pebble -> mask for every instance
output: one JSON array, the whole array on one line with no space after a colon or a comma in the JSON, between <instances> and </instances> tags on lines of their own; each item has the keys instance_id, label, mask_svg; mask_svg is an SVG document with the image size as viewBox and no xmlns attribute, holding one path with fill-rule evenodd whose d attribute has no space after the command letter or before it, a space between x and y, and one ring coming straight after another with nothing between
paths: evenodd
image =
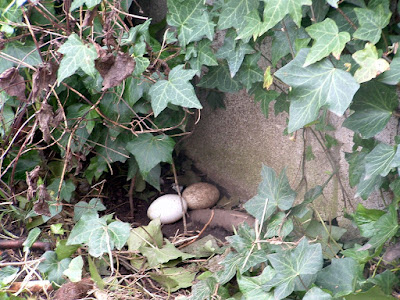
<instances>
[{"instance_id":1,"label":"pebble","mask_svg":"<svg viewBox=\"0 0 400 300\"><path fill-rule=\"evenodd\" d=\"M189 186L183 191L182 195L188 204L188 208L193 210L196 209L202 209L209 208L213 206L218 202L220 195L219 190L214 185L207 183L203 182L199 182Z\"/></svg>"}]
</instances>

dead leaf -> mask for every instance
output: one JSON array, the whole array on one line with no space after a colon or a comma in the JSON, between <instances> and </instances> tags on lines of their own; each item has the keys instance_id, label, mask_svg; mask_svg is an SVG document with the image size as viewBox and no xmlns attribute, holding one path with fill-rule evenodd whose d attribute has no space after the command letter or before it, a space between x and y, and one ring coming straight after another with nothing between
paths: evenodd
<instances>
[{"instance_id":1,"label":"dead leaf","mask_svg":"<svg viewBox=\"0 0 400 300\"><path fill-rule=\"evenodd\" d=\"M135 67L135 62L133 58L127 53L118 52L117 56L115 56L111 53L108 53L102 48L97 44L95 44L99 57L95 62L95 66L98 71L103 78L103 91L107 89L118 85L124 80L131 75Z\"/></svg>"},{"instance_id":2,"label":"dead leaf","mask_svg":"<svg viewBox=\"0 0 400 300\"><path fill-rule=\"evenodd\" d=\"M43 138L47 144L48 143L49 143L51 139L50 130L50 126L52 123L54 118L53 107L47 103L43 102L41 108L37 114L38 121L39 123L39 127L43 134Z\"/></svg>"},{"instance_id":3,"label":"dead leaf","mask_svg":"<svg viewBox=\"0 0 400 300\"><path fill-rule=\"evenodd\" d=\"M38 67L32 77L32 92L31 96L34 101L39 95L42 90L48 91L49 89L49 85L53 85L57 78L57 75L58 65L53 62L49 62L51 63L48 63L43 66Z\"/></svg>"},{"instance_id":4,"label":"dead leaf","mask_svg":"<svg viewBox=\"0 0 400 300\"><path fill-rule=\"evenodd\" d=\"M50 217L51 215L50 213L48 201L51 201L52 199L44 185L39 185L37 191L38 189L38 199L34 204L33 209L36 214L40 215L44 215Z\"/></svg>"},{"instance_id":5,"label":"dead leaf","mask_svg":"<svg viewBox=\"0 0 400 300\"><path fill-rule=\"evenodd\" d=\"M25 84L24 79L19 73L17 69L13 67L6 70L1 74L0 75L0 89L4 89L5 92L11 96L16 96L18 100L22 101L26 101L25 90Z\"/></svg>"},{"instance_id":6,"label":"dead leaf","mask_svg":"<svg viewBox=\"0 0 400 300\"><path fill-rule=\"evenodd\" d=\"M81 299L86 297L88 292L93 288L93 281L89 278L85 278L78 282L72 282L64 284L58 289L53 298L55 300L72 300Z\"/></svg>"},{"instance_id":7,"label":"dead leaf","mask_svg":"<svg viewBox=\"0 0 400 300\"><path fill-rule=\"evenodd\" d=\"M97 14L97 7L99 6L95 6L92 10L87 10L85 16L84 20L82 24L83 27L88 26L92 26L93 24L93 20L94 18Z\"/></svg>"},{"instance_id":8,"label":"dead leaf","mask_svg":"<svg viewBox=\"0 0 400 300\"><path fill-rule=\"evenodd\" d=\"M383 256L383 260L387 262L391 262L399 258L400 258L400 242L397 243L388 247L384 255Z\"/></svg>"},{"instance_id":9,"label":"dead leaf","mask_svg":"<svg viewBox=\"0 0 400 300\"><path fill-rule=\"evenodd\" d=\"M40 166L36 166L31 172L27 173L26 178L26 182L28 186L27 193L27 198L29 202L34 196L36 192L37 186L37 182L39 178Z\"/></svg>"}]
</instances>

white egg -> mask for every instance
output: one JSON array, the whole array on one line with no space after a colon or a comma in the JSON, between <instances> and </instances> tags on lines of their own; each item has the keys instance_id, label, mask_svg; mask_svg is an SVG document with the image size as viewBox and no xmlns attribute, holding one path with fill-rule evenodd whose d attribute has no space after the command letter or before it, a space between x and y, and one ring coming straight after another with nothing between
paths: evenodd
<instances>
[{"instance_id":1,"label":"white egg","mask_svg":"<svg viewBox=\"0 0 400 300\"><path fill-rule=\"evenodd\" d=\"M147 216L152 220L160 217L161 224L167 224L174 223L183 217L181 201L179 195L173 194L166 194L156 199L149 207L147 211ZM186 202L182 197L184 210L186 212L187 208L187 204Z\"/></svg>"}]
</instances>

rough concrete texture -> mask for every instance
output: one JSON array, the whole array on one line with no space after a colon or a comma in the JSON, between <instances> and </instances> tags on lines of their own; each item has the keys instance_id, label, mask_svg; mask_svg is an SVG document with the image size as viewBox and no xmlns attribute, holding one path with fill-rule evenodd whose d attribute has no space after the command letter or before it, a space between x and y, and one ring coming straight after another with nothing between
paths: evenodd
<instances>
[{"instance_id":1,"label":"rough concrete texture","mask_svg":"<svg viewBox=\"0 0 400 300\"><path fill-rule=\"evenodd\" d=\"M194 133L186 142L185 146L187 155L194 160L197 167L214 181L226 189L231 197L238 197L243 201L250 199L256 194L258 185L261 179L260 173L262 164L272 167L277 172L281 172L285 167L292 188L296 190L302 177L302 163L304 144L303 135L301 129L292 137L282 135L286 125L287 114L275 116L271 106L269 119L264 118L260 108L244 90L235 94L227 94L225 100L226 110L220 109L213 111L204 103L200 121L196 127ZM344 152L351 152L352 144L352 131L340 126L344 119L331 114L330 121L338 130L329 133L339 141L339 145L331 149L332 156L336 161L332 167L326 154L311 131L307 130L303 134L307 145L311 145L315 159L306 162L305 172L307 177L307 184L309 189L317 185L321 185L328 179L334 168L339 167L339 178L334 177L324 191L324 196L314 201L315 207L325 220L337 217L341 225L350 225L342 217L346 209L351 212L362 199L354 198L355 190L350 188L348 181L348 165L344 157ZM381 140L388 143L392 142L396 132L396 121L392 120L385 131L379 136ZM363 203L367 207L382 208L384 204L376 193ZM298 202L304 193L304 184L298 190Z\"/></svg>"}]
</instances>

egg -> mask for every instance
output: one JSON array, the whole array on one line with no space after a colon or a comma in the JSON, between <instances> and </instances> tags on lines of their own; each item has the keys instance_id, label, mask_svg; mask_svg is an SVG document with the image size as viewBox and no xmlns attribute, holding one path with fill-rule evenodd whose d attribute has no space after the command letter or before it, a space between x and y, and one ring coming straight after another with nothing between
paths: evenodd
<instances>
[{"instance_id":1,"label":"egg","mask_svg":"<svg viewBox=\"0 0 400 300\"><path fill-rule=\"evenodd\" d=\"M187 187L184 191L182 195L186 201L189 209L202 209L209 208L215 205L219 199L220 194L218 189L214 185L207 183L203 182L199 182L191 185Z\"/></svg>"},{"instance_id":2,"label":"egg","mask_svg":"<svg viewBox=\"0 0 400 300\"><path fill-rule=\"evenodd\" d=\"M161 224L168 224L173 223L177 221L183 217L181 199L179 195L173 194L166 194L156 199L149 207L147 211L147 216L152 220L160 217ZM184 212L188 211L187 210L187 202L182 197Z\"/></svg>"}]
</instances>

